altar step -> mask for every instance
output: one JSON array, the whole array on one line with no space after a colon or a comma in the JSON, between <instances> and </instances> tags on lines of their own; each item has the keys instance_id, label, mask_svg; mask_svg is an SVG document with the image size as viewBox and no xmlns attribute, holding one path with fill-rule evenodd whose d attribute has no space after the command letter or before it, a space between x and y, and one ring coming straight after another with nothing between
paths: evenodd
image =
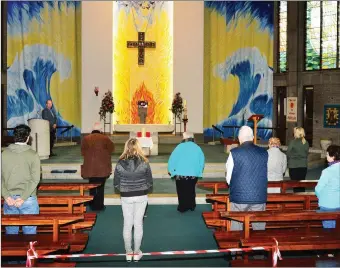
<instances>
[{"instance_id":1,"label":"altar step","mask_svg":"<svg viewBox=\"0 0 340 268\"><path fill-rule=\"evenodd\" d=\"M80 167L81 163L67 164L42 164L42 179L81 179ZM225 163L206 163L203 176L205 178L221 178L225 177ZM150 163L154 179L169 179L167 168L168 155L166 155L163 163ZM317 158L317 154L313 154L309 156L308 169L313 169L321 167L324 167L325 163L324 159ZM112 165L112 170L114 170L116 165L114 162ZM113 176L111 174L111 179Z\"/></svg>"},{"instance_id":2,"label":"altar step","mask_svg":"<svg viewBox=\"0 0 340 268\"><path fill-rule=\"evenodd\" d=\"M76 146L77 144L77 142L63 141L59 141L55 143L54 146L55 147L61 147L72 146Z\"/></svg>"},{"instance_id":3,"label":"altar step","mask_svg":"<svg viewBox=\"0 0 340 268\"><path fill-rule=\"evenodd\" d=\"M81 164L76 163L72 164L65 164L59 163L61 164L42 164L42 179L82 179L81 177L80 168ZM210 178L225 177L225 163L206 163L204 173L204 178ZM150 163L153 175L153 178L158 179L169 179L170 177L167 170L167 165L168 155L163 163ZM114 170L116 165L114 162L112 165L112 170ZM113 178L112 174L109 178Z\"/></svg>"}]
</instances>

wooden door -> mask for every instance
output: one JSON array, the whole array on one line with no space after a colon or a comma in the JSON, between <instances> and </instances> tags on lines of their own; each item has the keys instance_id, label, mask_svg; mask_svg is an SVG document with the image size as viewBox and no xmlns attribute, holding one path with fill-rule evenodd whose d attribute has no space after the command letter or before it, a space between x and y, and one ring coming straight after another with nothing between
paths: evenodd
<instances>
[{"instance_id":1,"label":"wooden door","mask_svg":"<svg viewBox=\"0 0 340 268\"><path fill-rule=\"evenodd\" d=\"M274 132L274 135L280 139L281 143L281 144L285 145L286 143L286 104L287 92L286 87L278 87L276 88L277 94L276 93L277 113L277 123L276 136Z\"/></svg>"}]
</instances>

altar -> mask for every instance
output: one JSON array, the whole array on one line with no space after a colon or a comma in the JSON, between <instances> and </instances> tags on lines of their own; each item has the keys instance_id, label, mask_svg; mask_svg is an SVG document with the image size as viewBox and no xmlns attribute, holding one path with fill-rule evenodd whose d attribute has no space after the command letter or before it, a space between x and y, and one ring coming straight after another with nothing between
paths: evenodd
<instances>
[{"instance_id":1,"label":"altar","mask_svg":"<svg viewBox=\"0 0 340 268\"><path fill-rule=\"evenodd\" d=\"M136 138L140 141L143 151L145 155L158 155L158 144L159 142L158 133L174 133L174 125L168 124L117 124L113 126L115 132L130 132L130 138Z\"/></svg>"},{"instance_id":2,"label":"altar","mask_svg":"<svg viewBox=\"0 0 340 268\"><path fill-rule=\"evenodd\" d=\"M173 133L174 131L174 125L170 124L115 124L113 127L115 132L137 132L143 130L141 129L145 129L145 131L155 133L153 132L160 133L158 132L165 133Z\"/></svg>"}]
</instances>

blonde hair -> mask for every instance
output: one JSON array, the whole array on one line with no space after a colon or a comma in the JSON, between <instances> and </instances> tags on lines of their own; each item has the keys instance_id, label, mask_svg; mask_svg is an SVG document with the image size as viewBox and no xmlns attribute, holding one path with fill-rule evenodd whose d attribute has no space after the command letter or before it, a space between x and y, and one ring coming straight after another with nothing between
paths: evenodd
<instances>
[{"instance_id":1,"label":"blonde hair","mask_svg":"<svg viewBox=\"0 0 340 268\"><path fill-rule=\"evenodd\" d=\"M129 158L134 156L139 158L145 162L148 162L148 160L144 155L142 151L142 149L137 139L135 138L130 138L125 144L124 151L120 157L118 158L121 160L125 160Z\"/></svg>"},{"instance_id":2,"label":"blonde hair","mask_svg":"<svg viewBox=\"0 0 340 268\"><path fill-rule=\"evenodd\" d=\"M305 136L305 132L303 128L301 127L295 127L294 130L294 138L297 139L301 138L302 139L302 143L304 144L306 143Z\"/></svg>"},{"instance_id":3,"label":"blonde hair","mask_svg":"<svg viewBox=\"0 0 340 268\"><path fill-rule=\"evenodd\" d=\"M281 146L281 143L279 138L273 137L269 139L269 145L270 147L277 146L277 147Z\"/></svg>"}]
</instances>

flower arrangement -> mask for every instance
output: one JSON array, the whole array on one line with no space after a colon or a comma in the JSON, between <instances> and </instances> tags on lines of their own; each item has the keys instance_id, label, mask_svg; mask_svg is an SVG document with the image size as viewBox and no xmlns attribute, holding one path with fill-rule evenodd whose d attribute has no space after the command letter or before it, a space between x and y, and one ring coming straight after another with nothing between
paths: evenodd
<instances>
[{"instance_id":1,"label":"flower arrangement","mask_svg":"<svg viewBox=\"0 0 340 268\"><path fill-rule=\"evenodd\" d=\"M114 111L114 104L112 94L109 90L108 92L106 92L102 100L102 101L99 113L101 119L105 120L106 118L106 113L111 113L111 115Z\"/></svg>"},{"instance_id":2,"label":"flower arrangement","mask_svg":"<svg viewBox=\"0 0 340 268\"><path fill-rule=\"evenodd\" d=\"M183 101L182 96L181 98L179 91L175 96L172 103L171 111L176 117L180 119L181 115L182 114L184 110Z\"/></svg>"}]
</instances>

